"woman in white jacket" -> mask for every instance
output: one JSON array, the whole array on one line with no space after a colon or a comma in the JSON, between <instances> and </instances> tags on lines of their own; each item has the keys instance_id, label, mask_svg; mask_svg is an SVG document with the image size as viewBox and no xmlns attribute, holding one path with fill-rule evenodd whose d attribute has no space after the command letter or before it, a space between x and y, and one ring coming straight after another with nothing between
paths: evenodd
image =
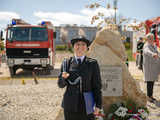
<instances>
[{"instance_id":1,"label":"woman in white jacket","mask_svg":"<svg viewBox=\"0 0 160 120\"><path fill-rule=\"evenodd\" d=\"M154 82L158 80L159 71L160 67L159 69L160 59L159 60L158 56L159 53L158 53L156 45L154 43L154 35L151 33L150 33L146 35L146 40L147 40L143 48L143 65L144 75L144 79L147 84L147 93L148 99L150 102L154 102L155 98L153 98L153 92Z\"/></svg>"}]
</instances>

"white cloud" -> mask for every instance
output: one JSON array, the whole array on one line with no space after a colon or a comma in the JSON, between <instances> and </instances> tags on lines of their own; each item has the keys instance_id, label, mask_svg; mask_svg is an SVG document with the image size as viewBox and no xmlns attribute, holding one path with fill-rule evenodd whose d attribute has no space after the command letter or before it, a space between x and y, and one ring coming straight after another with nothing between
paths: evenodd
<instances>
[{"instance_id":1,"label":"white cloud","mask_svg":"<svg viewBox=\"0 0 160 120\"><path fill-rule=\"evenodd\" d=\"M20 18L20 15L14 12L1 12L0 10L0 21L4 20L2 21L8 21L12 19L13 18Z\"/></svg>"},{"instance_id":2,"label":"white cloud","mask_svg":"<svg viewBox=\"0 0 160 120\"><path fill-rule=\"evenodd\" d=\"M76 14L64 12L54 12L56 13L52 12L44 12L38 11L40 12L34 12L34 15L38 17L42 20L48 20L53 21L54 26L55 25L64 24L75 24L82 25L80 24L87 25L89 24L89 19L87 18L88 16Z\"/></svg>"},{"instance_id":3,"label":"white cloud","mask_svg":"<svg viewBox=\"0 0 160 120\"><path fill-rule=\"evenodd\" d=\"M92 26L91 24L91 20L92 16L96 15L99 12L103 12L106 17L113 15L114 11L115 10L109 9L111 10L108 10L104 8L100 8L93 10L85 8L85 9L80 10L80 13L78 14L67 12L47 12L41 11L35 12L34 11L33 16L35 16L40 20L36 21L39 23L44 20L46 20L50 21L55 25L66 24L70 24L85 25ZM8 23L12 18L21 18L20 15L14 12L4 11L0 11L0 21ZM33 22L35 21L31 21L29 22ZM34 19L34 18L35 17L31 18ZM95 23L94 25L96 25Z\"/></svg>"},{"instance_id":4,"label":"white cloud","mask_svg":"<svg viewBox=\"0 0 160 120\"><path fill-rule=\"evenodd\" d=\"M108 9L101 7L98 8L93 10L89 9L85 9L81 10L81 13L86 15L89 16L97 15L98 13L99 12L104 13L104 16L107 17L113 16L115 12L114 9Z\"/></svg>"},{"instance_id":5,"label":"white cloud","mask_svg":"<svg viewBox=\"0 0 160 120\"><path fill-rule=\"evenodd\" d=\"M42 11L34 12L34 16L38 17L42 20L38 21L39 22L43 20L48 20L53 21L51 22L55 25L66 24L70 24L85 25L91 25L90 21L91 21L92 16L97 14L99 12L103 12L106 18L107 17L108 17L114 14L114 10L112 9L108 10L104 8L99 8L94 10L86 9L87 8L80 10L80 14L76 14L67 12L44 12Z\"/></svg>"},{"instance_id":6,"label":"white cloud","mask_svg":"<svg viewBox=\"0 0 160 120\"><path fill-rule=\"evenodd\" d=\"M97 25L100 21L104 21L102 20L107 17L111 17L112 16L113 18L115 11L114 9L108 9L101 7L99 7L99 8L91 10L92 9L85 9L81 10L81 13L87 16L89 16L87 17L91 20L94 15L98 15L99 12L104 14L104 18L102 19L101 17L100 19L95 21L94 24L95 25Z\"/></svg>"}]
</instances>

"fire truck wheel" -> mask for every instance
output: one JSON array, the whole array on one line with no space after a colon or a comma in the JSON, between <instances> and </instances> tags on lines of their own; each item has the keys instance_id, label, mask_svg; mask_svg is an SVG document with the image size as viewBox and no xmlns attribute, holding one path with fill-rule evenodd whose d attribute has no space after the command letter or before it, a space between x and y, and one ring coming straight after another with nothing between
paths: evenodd
<instances>
[{"instance_id":1,"label":"fire truck wheel","mask_svg":"<svg viewBox=\"0 0 160 120\"><path fill-rule=\"evenodd\" d=\"M16 73L16 69L14 67L10 67L9 69L11 77L13 77Z\"/></svg>"}]
</instances>

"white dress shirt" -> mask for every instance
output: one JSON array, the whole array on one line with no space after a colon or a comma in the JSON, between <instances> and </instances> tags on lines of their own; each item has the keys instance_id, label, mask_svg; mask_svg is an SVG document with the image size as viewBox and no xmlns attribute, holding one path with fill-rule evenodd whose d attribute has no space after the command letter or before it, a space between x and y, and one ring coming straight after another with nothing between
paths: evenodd
<instances>
[{"instance_id":1,"label":"white dress shirt","mask_svg":"<svg viewBox=\"0 0 160 120\"><path fill-rule=\"evenodd\" d=\"M82 63L85 57L86 56L81 56L79 57L75 56L77 64L78 64L78 60L76 59L81 59L81 63Z\"/></svg>"}]
</instances>

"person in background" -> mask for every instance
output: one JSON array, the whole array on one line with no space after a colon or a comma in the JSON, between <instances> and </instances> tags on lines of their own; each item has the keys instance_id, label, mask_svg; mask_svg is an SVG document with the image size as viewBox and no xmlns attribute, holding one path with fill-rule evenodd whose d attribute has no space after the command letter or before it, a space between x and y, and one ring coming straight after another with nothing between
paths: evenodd
<instances>
[{"instance_id":1,"label":"person in background","mask_svg":"<svg viewBox=\"0 0 160 120\"><path fill-rule=\"evenodd\" d=\"M153 90L155 81L157 81L158 80L159 70L160 69L159 66L160 61L158 57L158 53L156 45L155 46L154 41L153 37L154 37L152 33L148 33L146 36L146 43L144 44L143 51L143 67L144 75L144 79L147 85L147 93L148 99L150 102L154 102L154 100L156 100L153 96Z\"/></svg>"},{"instance_id":2,"label":"person in background","mask_svg":"<svg viewBox=\"0 0 160 120\"><path fill-rule=\"evenodd\" d=\"M95 120L95 115L93 114L98 114L102 106L101 79L99 66L97 60L90 58L86 56L85 55L88 49L90 42L89 40L83 37L79 37L81 38L76 38L71 40L71 43L73 47L74 52L74 56L69 59L68 58L65 66L64 61L62 62L61 72L58 78L58 86L61 88L67 87L63 97L62 106L64 110L64 114L65 120ZM95 108L93 112L87 113L86 104L84 93L91 93L89 92L93 93L93 97L91 101L94 100L95 106ZM63 69L68 68L65 70Z\"/></svg>"},{"instance_id":3,"label":"person in background","mask_svg":"<svg viewBox=\"0 0 160 120\"><path fill-rule=\"evenodd\" d=\"M137 53L139 54L138 61L138 69L142 70L143 72L143 48L144 44L143 39L141 36L137 44Z\"/></svg>"},{"instance_id":4,"label":"person in background","mask_svg":"<svg viewBox=\"0 0 160 120\"><path fill-rule=\"evenodd\" d=\"M125 62L127 66L128 68L129 66L129 61L127 56L126 62Z\"/></svg>"}]
</instances>

